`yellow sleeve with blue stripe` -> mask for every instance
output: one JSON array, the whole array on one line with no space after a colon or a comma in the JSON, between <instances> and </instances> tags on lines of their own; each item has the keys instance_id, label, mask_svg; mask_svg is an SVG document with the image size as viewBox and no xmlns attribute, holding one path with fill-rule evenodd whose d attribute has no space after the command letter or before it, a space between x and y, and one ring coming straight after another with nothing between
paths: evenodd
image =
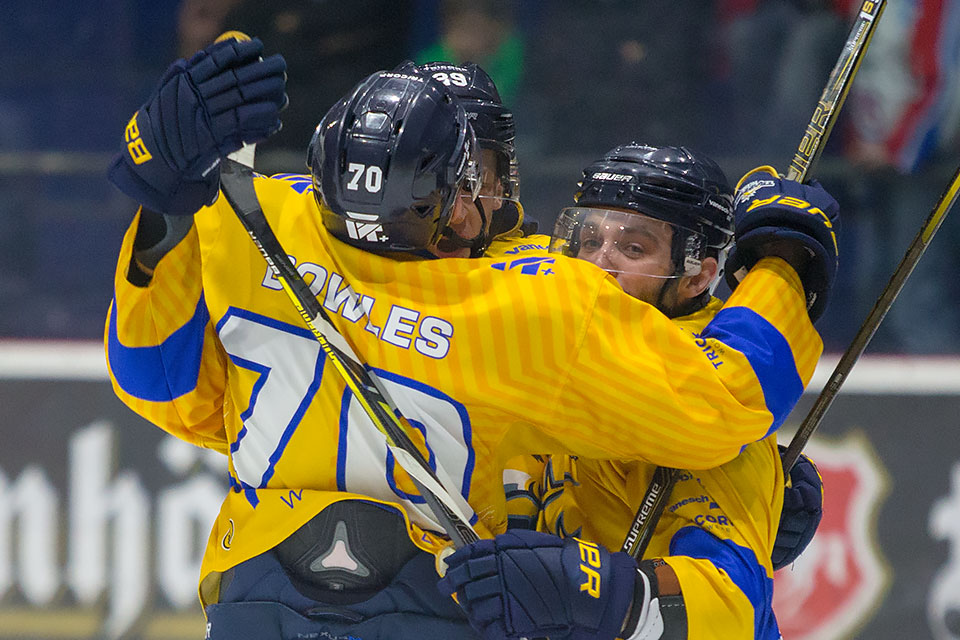
<instances>
[{"instance_id":1,"label":"yellow sleeve with blue stripe","mask_svg":"<svg viewBox=\"0 0 960 640\"><path fill-rule=\"evenodd\" d=\"M132 409L177 437L197 445L226 453L227 443L223 419L223 394L226 382L224 355L218 344L203 293L199 242L196 227L160 261L148 286L139 288L126 280L139 218L139 213L125 236L114 281L115 293L108 315L105 336L108 369L115 392ZM122 306L118 313L118 299Z\"/></svg>"}]
</instances>

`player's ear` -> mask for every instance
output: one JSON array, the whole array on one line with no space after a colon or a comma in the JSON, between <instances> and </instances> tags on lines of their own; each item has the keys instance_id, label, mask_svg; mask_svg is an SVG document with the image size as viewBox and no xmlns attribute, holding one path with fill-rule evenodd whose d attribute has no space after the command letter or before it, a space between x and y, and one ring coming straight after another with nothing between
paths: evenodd
<instances>
[{"instance_id":1,"label":"player's ear","mask_svg":"<svg viewBox=\"0 0 960 640\"><path fill-rule=\"evenodd\" d=\"M681 299L686 300L695 298L708 289L710 285L717 276L718 268L718 263L716 259L712 257L707 257L702 260L701 265L700 273L692 276L685 276L680 280L679 292Z\"/></svg>"}]
</instances>

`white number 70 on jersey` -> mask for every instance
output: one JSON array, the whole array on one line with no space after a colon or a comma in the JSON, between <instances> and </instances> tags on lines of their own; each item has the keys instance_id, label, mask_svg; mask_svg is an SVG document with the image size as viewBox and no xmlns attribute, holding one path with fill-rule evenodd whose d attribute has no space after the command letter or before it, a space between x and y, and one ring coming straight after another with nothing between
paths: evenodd
<instances>
[{"instance_id":1,"label":"white number 70 on jersey","mask_svg":"<svg viewBox=\"0 0 960 640\"><path fill-rule=\"evenodd\" d=\"M309 330L239 309L231 309L218 324L219 336L233 364L259 375L251 390L247 407L241 414L244 426L231 446L231 455L238 482L244 489L253 490L267 486L294 432L301 428L309 428L317 433L316 443L327 447L335 445L329 438L337 437L336 489L404 504L413 521L424 527L436 530L437 525L421 496L405 492L395 480L395 462L380 432L372 425L349 389L344 392L337 425L303 425L302 420L320 384L327 360ZM464 406L441 392L417 381L381 371L376 372L404 415L420 417L409 421L423 435L428 451L428 461L450 490L458 491L467 499L474 463L469 416Z\"/></svg>"}]
</instances>

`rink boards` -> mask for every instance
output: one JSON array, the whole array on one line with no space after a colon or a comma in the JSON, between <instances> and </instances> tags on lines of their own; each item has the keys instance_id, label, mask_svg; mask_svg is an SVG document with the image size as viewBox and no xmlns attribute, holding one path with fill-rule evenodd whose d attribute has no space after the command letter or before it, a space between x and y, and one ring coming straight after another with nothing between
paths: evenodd
<instances>
[{"instance_id":1,"label":"rink boards","mask_svg":"<svg viewBox=\"0 0 960 640\"><path fill-rule=\"evenodd\" d=\"M128 411L111 393L100 344L0 342L0 638L72 638L129 637L167 639L203 637L203 621L195 595L199 559L226 484L225 459L172 439ZM775 607L784 637L800 639L932 637L937 640L958 637L960 620L960 358L910 358L867 356L856 365L807 450L819 465L826 487L824 521L808 551L792 566L776 575ZM784 429L791 432L805 415L837 361L827 357Z\"/></svg>"}]
</instances>

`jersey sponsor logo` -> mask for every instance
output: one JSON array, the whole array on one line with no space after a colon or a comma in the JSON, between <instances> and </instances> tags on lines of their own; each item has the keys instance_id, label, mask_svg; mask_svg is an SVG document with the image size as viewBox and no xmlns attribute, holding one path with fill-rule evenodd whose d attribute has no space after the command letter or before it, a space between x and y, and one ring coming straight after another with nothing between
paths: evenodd
<instances>
[{"instance_id":1,"label":"jersey sponsor logo","mask_svg":"<svg viewBox=\"0 0 960 640\"><path fill-rule=\"evenodd\" d=\"M695 333L695 343L701 350L714 367L716 369L723 365L723 361L720 359L721 355L715 347L716 341L708 342L707 339L701 337L700 334Z\"/></svg>"},{"instance_id":2,"label":"jersey sponsor logo","mask_svg":"<svg viewBox=\"0 0 960 640\"><path fill-rule=\"evenodd\" d=\"M133 115L125 129L124 137L128 151L134 163L138 165L142 164L152 159L152 155L148 151L139 131L139 127L137 121L138 112Z\"/></svg>"},{"instance_id":3,"label":"jersey sponsor logo","mask_svg":"<svg viewBox=\"0 0 960 640\"><path fill-rule=\"evenodd\" d=\"M933 579L927 602L927 612L930 629L935 640L955 640L960 637L960 459L952 467L949 495L938 499L931 509L928 525L930 536L937 540L946 540L949 544L949 554L946 563L938 570Z\"/></svg>"},{"instance_id":4,"label":"jersey sponsor logo","mask_svg":"<svg viewBox=\"0 0 960 640\"><path fill-rule=\"evenodd\" d=\"M573 538L577 541L581 562L579 566L581 571L584 575L584 581L580 586L580 591L585 591L591 596L595 598L600 598L601 578L598 569L601 569L601 560L598 546L594 543L587 542L579 538Z\"/></svg>"},{"instance_id":5,"label":"jersey sponsor logo","mask_svg":"<svg viewBox=\"0 0 960 640\"><path fill-rule=\"evenodd\" d=\"M891 573L880 552L876 530L876 515L887 492L886 473L865 437L857 433L838 442L815 437L805 449L817 465L825 485L823 518L814 538L799 560L790 567L775 574L773 604L783 636L799 640L838 640L849 637L870 618L885 596Z\"/></svg>"},{"instance_id":6,"label":"jersey sponsor logo","mask_svg":"<svg viewBox=\"0 0 960 640\"><path fill-rule=\"evenodd\" d=\"M523 251L538 250L545 250L548 248L546 246L539 244L525 244L510 249L505 251L504 253L510 255L514 255L519 253Z\"/></svg>"},{"instance_id":7,"label":"jersey sponsor logo","mask_svg":"<svg viewBox=\"0 0 960 640\"><path fill-rule=\"evenodd\" d=\"M530 256L513 260L508 262L495 263L491 266L495 269L502 271L511 270L517 268L523 275L551 275L556 272L549 266L555 263L555 258Z\"/></svg>"},{"instance_id":8,"label":"jersey sponsor logo","mask_svg":"<svg viewBox=\"0 0 960 640\"><path fill-rule=\"evenodd\" d=\"M309 191L312 192L314 189L311 175L301 174L281 173L270 176L270 179L280 180L289 183L292 189L298 193L302 194Z\"/></svg>"}]
</instances>

